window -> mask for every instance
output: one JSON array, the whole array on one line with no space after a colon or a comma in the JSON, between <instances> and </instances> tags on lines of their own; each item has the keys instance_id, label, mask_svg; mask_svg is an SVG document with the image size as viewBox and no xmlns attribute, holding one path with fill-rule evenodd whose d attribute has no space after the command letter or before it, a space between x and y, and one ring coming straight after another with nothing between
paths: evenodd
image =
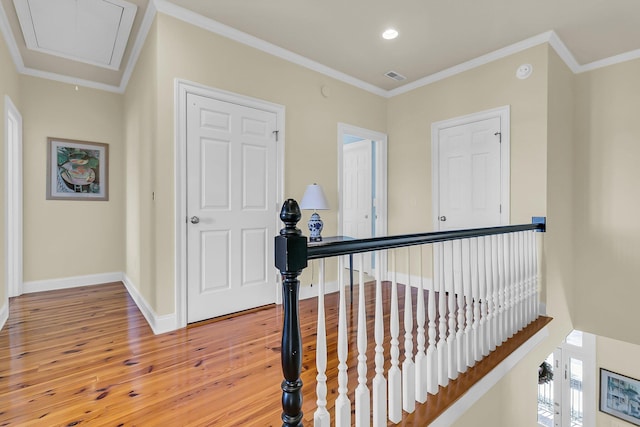
<instances>
[{"instance_id":1,"label":"window","mask_svg":"<svg viewBox=\"0 0 640 427\"><path fill-rule=\"evenodd\" d=\"M575 330L570 333L556 350L549 355L539 370L538 399L538 424L547 427L591 427L595 426L595 359L595 336ZM550 367L553 379L549 380L550 376L544 376L544 370Z\"/></svg>"}]
</instances>

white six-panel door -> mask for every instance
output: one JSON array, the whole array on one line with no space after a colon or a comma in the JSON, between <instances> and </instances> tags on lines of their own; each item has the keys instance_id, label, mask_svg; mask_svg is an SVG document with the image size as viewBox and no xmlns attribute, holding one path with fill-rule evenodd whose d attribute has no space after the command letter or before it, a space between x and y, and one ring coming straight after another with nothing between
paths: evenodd
<instances>
[{"instance_id":1,"label":"white six-panel door","mask_svg":"<svg viewBox=\"0 0 640 427\"><path fill-rule=\"evenodd\" d=\"M501 129L499 116L439 130L438 136L439 168L439 213L438 217L440 230L496 226L501 224L501 149L500 145Z\"/></svg>"},{"instance_id":2,"label":"white six-panel door","mask_svg":"<svg viewBox=\"0 0 640 427\"><path fill-rule=\"evenodd\" d=\"M276 275L273 266L273 238L276 234L277 160L276 134L277 118L275 113L200 96L189 93L187 100L187 319L189 323L276 302Z\"/></svg>"},{"instance_id":3,"label":"white six-panel door","mask_svg":"<svg viewBox=\"0 0 640 427\"><path fill-rule=\"evenodd\" d=\"M343 153L343 199L342 203L343 213L343 231L345 235L355 238L368 238L372 236L372 140L364 140L344 145ZM371 257L367 256L364 262L364 272L371 273ZM354 257L354 269L360 271L359 257Z\"/></svg>"}]
</instances>

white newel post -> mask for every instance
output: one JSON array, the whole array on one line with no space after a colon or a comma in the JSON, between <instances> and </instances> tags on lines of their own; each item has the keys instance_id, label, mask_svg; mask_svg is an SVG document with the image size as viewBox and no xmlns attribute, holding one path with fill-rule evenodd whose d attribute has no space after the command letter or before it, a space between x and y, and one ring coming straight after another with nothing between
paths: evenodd
<instances>
[{"instance_id":1,"label":"white newel post","mask_svg":"<svg viewBox=\"0 0 640 427\"><path fill-rule=\"evenodd\" d=\"M325 322L325 308L324 304L325 286L325 270L324 259L319 259L319 266L318 309L316 349L316 360L317 374L316 379L317 409L314 414L314 427L330 427L330 417L326 407L327 403L326 369L327 363L326 329Z\"/></svg>"}]
</instances>

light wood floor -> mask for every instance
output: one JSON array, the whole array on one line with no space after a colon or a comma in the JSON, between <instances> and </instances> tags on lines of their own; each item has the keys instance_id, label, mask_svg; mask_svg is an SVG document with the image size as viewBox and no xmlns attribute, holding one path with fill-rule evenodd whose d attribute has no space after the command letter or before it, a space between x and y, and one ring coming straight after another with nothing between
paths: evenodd
<instances>
[{"instance_id":1,"label":"light wood floor","mask_svg":"<svg viewBox=\"0 0 640 427\"><path fill-rule=\"evenodd\" d=\"M120 282L103 285L24 295L10 300L10 319L0 333L0 426L73 426L77 425L122 426L280 426L281 369L280 365L281 307L275 306L213 322L197 324L179 331L155 336ZM463 392L507 355L548 321L543 318L527 328L472 370L418 408L413 416L405 416L401 426L425 426ZM316 300L301 301L300 311L304 350L303 367L305 426L312 426L315 407L315 360ZM329 354L335 354L337 329L337 294L326 296L327 324ZM355 328L351 328L349 364L355 366ZM328 383L330 411L338 388L335 380ZM335 379L338 370L330 355L328 376ZM357 302L350 309L350 325L356 325ZM356 387L355 369L350 369L350 388ZM369 375L373 376L372 355L369 359ZM371 337L368 345L372 351L374 343ZM373 314L373 306L366 308L369 314ZM404 288L399 286L401 302ZM386 288L384 298L390 298Z\"/></svg>"}]
</instances>

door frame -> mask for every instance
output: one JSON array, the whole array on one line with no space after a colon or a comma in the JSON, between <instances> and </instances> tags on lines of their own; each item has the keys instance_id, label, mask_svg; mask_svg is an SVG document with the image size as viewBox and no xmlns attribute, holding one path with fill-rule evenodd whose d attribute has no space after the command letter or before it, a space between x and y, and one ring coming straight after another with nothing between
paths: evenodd
<instances>
[{"instance_id":1,"label":"door frame","mask_svg":"<svg viewBox=\"0 0 640 427\"><path fill-rule=\"evenodd\" d=\"M343 123L338 123L337 133L338 155L338 234L343 235L343 210L342 206L343 190L343 156L344 136L349 135L371 140L376 141L375 150L375 168L376 172L375 181L371 185L375 187L376 201L375 199L376 216L375 222L376 236L386 236L388 223L387 212L387 157L388 153L387 146L387 135L383 133ZM386 253L382 252L380 270L382 280L386 279L387 268L386 257Z\"/></svg>"},{"instance_id":2,"label":"door frame","mask_svg":"<svg viewBox=\"0 0 640 427\"><path fill-rule=\"evenodd\" d=\"M175 164L175 237L176 246L175 255L175 308L177 327L182 328L187 326L187 185L187 165L186 161L187 127L187 94L193 94L221 101L275 113L277 117L278 134L276 140L277 148L276 171L276 203L273 208L276 231L280 228L279 212L284 192L284 156L285 134L285 106L215 88L210 87L182 79L175 79L174 107L175 115L175 134L174 138ZM276 286L274 298L277 304L281 302L281 296L278 291L280 286ZM281 283L275 267L273 273L276 278L276 284Z\"/></svg>"},{"instance_id":3,"label":"door frame","mask_svg":"<svg viewBox=\"0 0 640 427\"><path fill-rule=\"evenodd\" d=\"M4 119L5 133L4 163L5 175L5 249L7 264L5 276L6 282L6 292L7 298L21 295L23 291L23 180L23 159L22 151L23 139L22 116L9 96L5 94L5 115ZM16 135L9 135L9 120L16 121Z\"/></svg>"},{"instance_id":4,"label":"door frame","mask_svg":"<svg viewBox=\"0 0 640 427\"><path fill-rule=\"evenodd\" d=\"M432 211L433 231L440 231L440 221L438 220L440 209L439 202L440 198L439 189L439 164L440 160L439 145L439 135L440 131L448 128L455 127L489 119L496 118L500 118L501 145L500 143L501 163L501 188L500 202L501 206L500 221L500 225L508 225L510 222L510 105L500 107L432 123L431 130L431 155L432 177Z\"/></svg>"}]
</instances>

